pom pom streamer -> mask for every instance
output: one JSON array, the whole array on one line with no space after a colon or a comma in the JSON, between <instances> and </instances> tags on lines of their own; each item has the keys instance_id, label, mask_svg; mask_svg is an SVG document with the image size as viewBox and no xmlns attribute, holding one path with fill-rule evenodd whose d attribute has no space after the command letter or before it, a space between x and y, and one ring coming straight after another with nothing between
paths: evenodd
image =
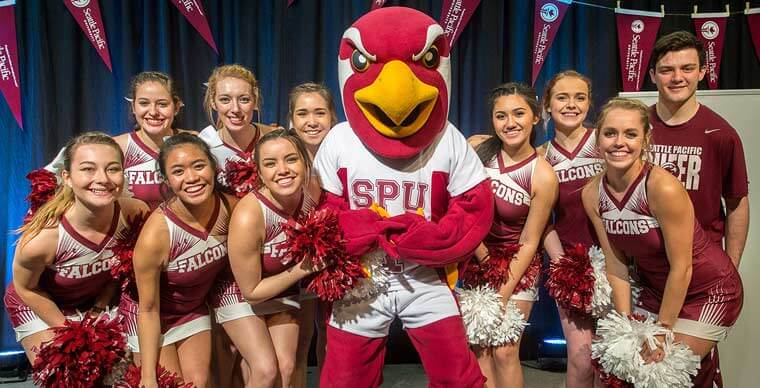
<instances>
[{"instance_id":1,"label":"pom pom streamer","mask_svg":"<svg viewBox=\"0 0 760 388\"><path fill-rule=\"evenodd\" d=\"M549 274L546 284L549 293L557 302L559 306L573 313L586 315L591 312L595 280L594 271L585 248L581 243L565 248L565 254L557 260L551 261L549 269Z\"/></svg>"},{"instance_id":2,"label":"pom pom streamer","mask_svg":"<svg viewBox=\"0 0 760 388\"><path fill-rule=\"evenodd\" d=\"M285 248L286 252L283 258L283 265L295 264L302 259L307 260L306 265L313 267L325 269L316 273L306 288L317 295L321 300L332 302L342 299L348 291L359 285L360 279L367 278L367 274L362 267L359 258L348 254L345 248L345 242L340 229L337 215L330 209L314 210L304 219L299 222L291 220L282 224L282 228L286 236Z\"/></svg>"},{"instance_id":3,"label":"pom pom streamer","mask_svg":"<svg viewBox=\"0 0 760 388\"><path fill-rule=\"evenodd\" d=\"M598 318L604 317L612 308L611 294L612 290L606 275L606 268L605 257L601 249L597 246L593 246L588 250L588 254L593 271L594 279L595 277L593 295L591 301L590 311L593 317Z\"/></svg>"},{"instance_id":4,"label":"pom pom streamer","mask_svg":"<svg viewBox=\"0 0 760 388\"><path fill-rule=\"evenodd\" d=\"M122 292L135 286L135 277L133 265L133 253L136 242L143 225L147 218L147 214L141 213L127 220L128 226L116 239L116 244L111 248L113 253L113 264L110 271L113 278L121 283Z\"/></svg>"},{"instance_id":5,"label":"pom pom streamer","mask_svg":"<svg viewBox=\"0 0 760 388\"><path fill-rule=\"evenodd\" d=\"M24 223L28 223L37 211L42 206L53 198L58 187L56 175L52 172L43 168L31 171L26 177L30 183L30 193L26 198L30 205L29 210L24 218Z\"/></svg>"},{"instance_id":6,"label":"pom pom streamer","mask_svg":"<svg viewBox=\"0 0 760 388\"><path fill-rule=\"evenodd\" d=\"M37 352L37 357L33 366L34 372L33 376L34 382L40 386L54 388L93 386L99 386L114 367L118 363L126 356L126 342L124 332L119 319L114 317L114 312L105 312L96 317L87 314L83 315L81 320L67 320L63 326L51 328L54 334L52 339L41 344Z\"/></svg>"},{"instance_id":7,"label":"pom pom streamer","mask_svg":"<svg viewBox=\"0 0 760 388\"><path fill-rule=\"evenodd\" d=\"M257 189L260 185L258 177L258 170L256 165L253 161L247 160L228 160L225 165L224 169L218 175L221 184L231 189L234 193L236 197L241 198L247 194Z\"/></svg>"},{"instance_id":8,"label":"pom pom streamer","mask_svg":"<svg viewBox=\"0 0 760 388\"><path fill-rule=\"evenodd\" d=\"M632 319L613 311L598 322L596 333L598 337L592 341L592 358L598 361L602 371L632 384L636 387L647 388L666 387L692 387L691 378L696 375L700 364L700 358L696 355L686 346L680 343L674 343L674 338L671 331L656 324L651 316L644 317L640 319ZM665 354L664 359L660 362L646 363L641 355L645 342L650 349L656 348L659 343L655 337L661 335L665 337L665 343L661 344Z\"/></svg>"},{"instance_id":9,"label":"pom pom streamer","mask_svg":"<svg viewBox=\"0 0 760 388\"><path fill-rule=\"evenodd\" d=\"M162 365L157 365L156 373L157 379L157 384L159 388L193 388L193 383L185 383L178 375L167 370ZM131 364L127 369L123 376L114 384L114 388L140 388L141 372L141 367Z\"/></svg>"},{"instance_id":10,"label":"pom pom streamer","mask_svg":"<svg viewBox=\"0 0 760 388\"><path fill-rule=\"evenodd\" d=\"M510 244L502 246L489 248L489 258L485 262L481 263L474 257L472 257L463 276L463 282L466 286L473 287L481 285L488 285L492 288L497 290L508 280L509 268L510 264L519 250L520 244ZM519 290L514 291L519 293Z\"/></svg>"},{"instance_id":11,"label":"pom pom streamer","mask_svg":"<svg viewBox=\"0 0 760 388\"><path fill-rule=\"evenodd\" d=\"M460 306L469 344L485 347L495 347L516 342L520 337L524 328L528 324L514 301L509 300L506 305L502 301L503 297L488 286L479 286L472 289L457 289Z\"/></svg>"}]
</instances>

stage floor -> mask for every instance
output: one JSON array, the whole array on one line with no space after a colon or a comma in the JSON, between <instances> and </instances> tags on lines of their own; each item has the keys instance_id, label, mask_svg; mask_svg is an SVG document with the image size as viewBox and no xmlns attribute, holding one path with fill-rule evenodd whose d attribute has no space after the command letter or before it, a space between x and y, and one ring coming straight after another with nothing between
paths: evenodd
<instances>
[{"instance_id":1,"label":"stage floor","mask_svg":"<svg viewBox=\"0 0 760 388\"><path fill-rule=\"evenodd\" d=\"M387 365L384 370L384 376L385 382L382 387L389 388L422 388L427 387L427 380L420 364L395 364L393 365ZM525 388L560 388L564 387L564 382L565 374L561 372L555 372L545 371L524 366L525 384ZM25 382L4 384L0 382L0 387L5 388L31 388L36 386L30 380ZM309 373L308 388L318 387L315 368L309 368Z\"/></svg>"}]
</instances>

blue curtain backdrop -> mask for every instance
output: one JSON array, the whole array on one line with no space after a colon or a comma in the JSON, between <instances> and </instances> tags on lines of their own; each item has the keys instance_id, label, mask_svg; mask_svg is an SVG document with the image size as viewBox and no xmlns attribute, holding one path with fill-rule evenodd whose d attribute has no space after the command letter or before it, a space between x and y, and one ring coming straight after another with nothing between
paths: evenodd
<instances>
[{"instance_id":1,"label":"blue curtain backdrop","mask_svg":"<svg viewBox=\"0 0 760 388\"><path fill-rule=\"evenodd\" d=\"M325 0L298 0L289 8L286 0L201 0L220 53L216 54L168 0L100 0L100 4L114 70L110 73L60 0L17 0L16 10L24 131L16 124L6 104L0 101L0 162L6 168L0 179L0 229L7 232L0 240L0 254L5 254L0 276L8 284L15 238L10 231L19 225L27 206L23 198L29 193L25 173L46 163L70 136L85 130L101 130L115 135L132 129L125 99L130 77L143 70L156 70L170 73L179 84L184 104L179 127L199 130L208 124L202 106L203 84L216 64L239 63L251 68L260 80L264 107L261 121L285 123L287 91L293 86L304 81L324 82L339 98L336 59L340 35L353 21L369 10L370 0L337 1ZM488 114L484 102L486 93L499 83L511 80L530 81L534 1L483 0L452 52L452 92L450 120L467 135L489 131ZM596 105L618 92L620 85L615 17L611 9L615 1L591 0L570 6L536 84L541 87L552 74L571 67L593 78ZM725 88L760 88L760 65L755 54L744 15L733 13L728 24L720 87ZM744 0L690 2L666 1L666 13L659 35L682 29L693 31L691 4L699 4L701 12L721 12L728 1L733 12L744 9ZM534 309L533 329L559 334L552 302L544 296L544 304ZM403 5L417 8L438 20L442 0L388 1L387 5ZM622 1L623 8L657 11L662 1ZM17 346L3 310L1 349ZM760 0L752 0L752 7L760 7ZM654 89L647 79L644 89Z\"/></svg>"}]
</instances>

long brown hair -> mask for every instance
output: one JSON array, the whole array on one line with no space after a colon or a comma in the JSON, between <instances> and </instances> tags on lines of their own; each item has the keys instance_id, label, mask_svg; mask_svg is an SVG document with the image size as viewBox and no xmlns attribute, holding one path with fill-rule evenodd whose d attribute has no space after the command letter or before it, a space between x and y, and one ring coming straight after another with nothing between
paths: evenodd
<instances>
[{"instance_id":1,"label":"long brown hair","mask_svg":"<svg viewBox=\"0 0 760 388\"><path fill-rule=\"evenodd\" d=\"M528 105L533 113L534 117L540 118L540 112L538 100L534 89L526 84L514 82L510 82L498 86L491 91L488 96L489 118L493 117L493 112L497 99L503 96L516 95L522 97ZM502 145L501 139L496 134L496 130L493 126L493 120L490 118L491 126L491 137L476 147L476 152L482 163L486 164L496 155L500 152ZM531 146L535 140L535 124L531 130L530 139Z\"/></svg>"},{"instance_id":2,"label":"long brown hair","mask_svg":"<svg viewBox=\"0 0 760 388\"><path fill-rule=\"evenodd\" d=\"M48 228L57 224L61 217L75 202L75 197L72 189L59 180L59 185L53 198L40 208L39 208L30 221L16 230L17 233L21 233L21 237L19 241L19 246L23 246L40 233L44 228ZM119 157L119 162L123 164L123 154L121 149L117 143L109 136L101 132L86 132L71 139L64 148L63 155L63 170L67 172L71 172L71 161L76 151L80 146L85 145L93 144L110 146L116 150Z\"/></svg>"}]
</instances>

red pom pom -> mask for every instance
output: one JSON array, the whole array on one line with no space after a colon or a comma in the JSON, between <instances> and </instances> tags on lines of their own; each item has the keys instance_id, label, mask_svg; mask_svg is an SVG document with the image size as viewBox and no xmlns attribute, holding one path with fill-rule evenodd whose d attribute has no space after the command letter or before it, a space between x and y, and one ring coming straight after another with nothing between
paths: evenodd
<instances>
[{"instance_id":1,"label":"red pom pom","mask_svg":"<svg viewBox=\"0 0 760 388\"><path fill-rule=\"evenodd\" d=\"M592 367L596 370L602 383L604 387L609 388L633 388L633 384L631 384L611 374L609 374L603 371L597 359L592 359L591 362Z\"/></svg>"},{"instance_id":2,"label":"red pom pom","mask_svg":"<svg viewBox=\"0 0 760 388\"><path fill-rule=\"evenodd\" d=\"M156 371L158 388L193 388L193 383L186 383L175 373L170 372L160 365L158 365ZM122 379L114 384L114 388L139 388L141 377L141 367L132 364L121 378Z\"/></svg>"},{"instance_id":3,"label":"red pom pom","mask_svg":"<svg viewBox=\"0 0 760 388\"><path fill-rule=\"evenodd\" d=\"M24 219L24 223L28 223L39 208L52 199L57 189L58 185L55 174L43 168L40 168L29 173L25 176L30 182L30 193L25 199L30 203L30 207Z\"/></svg>"},{"instance_id":4,"label":"red pom pom","mask_svg":"<svg viewBox=\"0 0 760 388\"><path fill-rule=\"evenodd\" d=\"M511 262L515 259L520 248L520 244L507 244L489 248L489 258L485 263L480 263L473 257L468 264L463 279L463 283L469 287L474 287L486 284L497 290L507 281ZM541 254L537 252L512 293L517 293L534 286L541 271Z\"/></svg>"},{"instance_id":5,"label":"red pom pom","mask_svg":"<svg viewBox=\"0 0 760 388\"><path fill-rule=\"evenodd\" d=\"M577 244L566 249L564 255L557 260L550 263L546 285L548 292L557 302L560 306L572 312L586 315L590 313L594 289L594 272L586 248L581 244Z\"/></svg>"},{"instance_id":6,"label":"red pom pom","mask_svg":"<svg viewBox=\"0 0 760 388\"><path fill-rule=\"evenodd\" d=\"M126 344L124 331L118 319L109 319L105 314L98 317L85 315L82 321L66 321L63 326L51 328L55 336L40 346L33 368L34 372L33 378L35 383L44 387L68 387L99 386L116 364L124 358L126 351Z\"/></svg>"},{"instance_id":7,"label":"red pom pom","mask_svg":"<svg viewBox=\"0 0 760 388\"><path fill-rule=\"evenodd\" d=\"M348 290L352 289L358 284L358 280L367 276L362 268L358 257L349 255L345 247L346 242L342 235L337 214L330 209L325 208L311 212L307 217L299 222L292 220L282 224L282 228L287 237L285 244L286 253L283 258L283 264L287 265L295 263L305 258L308 266L319 267L331 266L314 275L307 288L324 301L335 301L343 298Z\"/></svg>"},{"instance_id":8,"label":"red pom pom","mask_svg":"<svg viewBox=\"0 0 760 388\"><path fill-rule=\"evenodd\" d=\"M110 273L114 279L121 282L121 287L123 291L134 287L135 283L135 277L132 260L134 247L143 225L146 220L148 215L144 213L140 213L131 218L127 218L128 227L124 229L122 233L116 237L116 243L112 248L114 262L111 268Z\"/></svg>"},{"instance_id":9,"label":"red pom pom","mask_svg":"<svg viewBox=\"0 0 760 388\"><path fill-rule=\"evenodd\" d=\"M258 174L258 170L256 164L252 161L228 160L225 165L224 169L225 183L233 190L235 195L239 198L243 197L247 194L255 190L259 187Z\"/></svg>"}]
</instances>

